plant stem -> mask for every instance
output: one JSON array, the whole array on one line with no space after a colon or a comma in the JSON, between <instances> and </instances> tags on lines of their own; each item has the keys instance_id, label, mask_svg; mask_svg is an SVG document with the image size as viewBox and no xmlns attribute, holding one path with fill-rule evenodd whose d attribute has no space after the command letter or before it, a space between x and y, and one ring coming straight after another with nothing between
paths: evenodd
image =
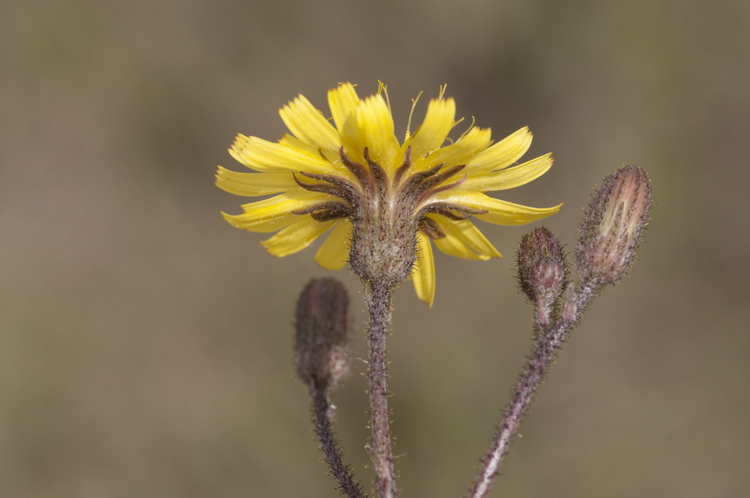
<instances>
[{"instance_id":1,"label":"plant stem","mask_svg":"<svg viewBox=\"0 0 750 498\"><path fill-rule=\"evenodd\" d=\"M315 430L319 440L321 449L324 453L325 461L329 465L331 474L339 483L341 491L349 498L366 498L366 495L354 480L350 467L344 463L333 429L333 412L327 389L311 386L310 393L313 403L313 409L315 420Z\"/></svg>"},{"instance_id":2,"label":"plant stem","mask_svg":"<svg viewBox=\"0 0 750 498\"><path fill-rule=\"evenodd\" d=\"M572 286L567 291L566 306L560 318L551 325L540 323L545 317L536 316L540 333L535 339L534 348L525 366L495 437L494 441L471 491L470 498L486 498L508 451L510 443L519 426L523 416L558 349L566 340L581 314L595 294L591 288L585 287L574 293Z\"/></svg>"},{"instance_id":3,"label":"plant stem","mask_svg":"<svg viewBox=\"0 0 750 498\"><path fill-rule=\"evenodd\" d=\"M366 447L373 463L377 477L377 490L380 498L395 498L397 494L393 462L389 424L389 415L387 402L386 367L386 337L391 318L391 301L393 285L385 282L367 282L365 286L365 297L369 313L369 384L371 425L372 433L372 447Z\"/></svg>"}]
</instances>

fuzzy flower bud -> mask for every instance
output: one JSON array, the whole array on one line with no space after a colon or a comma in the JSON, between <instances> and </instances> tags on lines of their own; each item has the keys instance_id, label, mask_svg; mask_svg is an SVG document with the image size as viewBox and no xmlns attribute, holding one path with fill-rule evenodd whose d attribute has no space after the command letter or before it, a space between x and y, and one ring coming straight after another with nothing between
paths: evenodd
<instances>
[{"instance_id":1,"label":"fuzzy flower bud","mask_svg":"<svg viewBox=\"0 0 750 498\"><path fill-rule=\"evenodd\" d=\"M350 368L348 342L349 332L352 325L352 317L349 311L349 297L343 285L335 279L327 278L312 279L301 292L297 303L296 314L295 365L298 374L302 380L312 388L321 389L331 389L346 376Z\"/></svg>"},{"instance_id":2,"label":"fuzzy flower bud","mask_svg":"<svg viewBox=\"0 0 750 498\"><path fill-rule=\"evenodd\" d=\"M528 233L522 238L517 255L517 277L520 288L531 301L544 308L551 306L556 300L566 285L567 269L561 248L557 240L550 230L544 227L539 227Z\"/></svg>"},{"instance_id":3,"label":"fuzzy flower bud","mask_svg":"<svg viewBox=\"0 0 750 498\"><path fill-rule=\"evenodd\" d=\"M608 176L594 194L586 212L576 254L577 263L583 283L599 287L617 283L627 272L632 262L636 249L648 220L648 216L651 203L651 188L649 178L642 169L634 165L627 165Z\"/></svg>"}]
</instances>

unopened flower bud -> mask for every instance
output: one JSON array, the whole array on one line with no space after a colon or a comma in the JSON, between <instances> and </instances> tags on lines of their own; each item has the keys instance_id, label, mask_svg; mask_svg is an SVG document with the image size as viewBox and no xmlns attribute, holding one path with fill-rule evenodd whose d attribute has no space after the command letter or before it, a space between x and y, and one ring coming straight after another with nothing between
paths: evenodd
<instances>
[{"instance_id":1,"label":"unopened flower bud","mask_svg":"<svg viewBox=\"0 0 750 498\"><path fill-rule=\"evenodd\" d=\"M552 305L561 293L566 283L567 271L563 253L557 240L550 230L544 227L539 227L523 236L517 255L518 282L521 289L533 303L545 307Z\"/></svg>"},{"instance_id":2,"label":"unopened flower bud","mask_svg":"<svg viewBox=\"0 0 750 498\"><path fill-rule=\"evenodd\" d=\"M576 255L580 275L584 284L600 287L617 282L626 274L632 262L636 249L648 220L648 216L651 203L651 186L645 171L634 165L627 165L608 176L594 194L585 215Z\"/></svg>"},{"instance_id":3,"label":"unopened flower bud","mask_svg":"<svg viewBox=\"0 0 750 498\"><path fill-rule=\"evenodd\" d=\"M295 365L298 375L309 386L318 389L331 389L347 375L350 365L349 359L348 338L352 323L352 317L349 311L349 297L343 285L335 279L321 278L310 281L301 292L297 303L296 314Z\"/></svg>"}]
</instances>

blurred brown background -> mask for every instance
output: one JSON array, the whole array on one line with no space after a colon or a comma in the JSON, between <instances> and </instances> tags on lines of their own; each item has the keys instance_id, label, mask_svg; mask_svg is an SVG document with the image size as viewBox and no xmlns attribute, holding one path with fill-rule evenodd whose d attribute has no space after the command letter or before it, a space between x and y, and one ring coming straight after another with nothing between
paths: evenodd
<instances>
[{"instance_id":1,"label":"blurred brown background","mask_svg":"<svg viewBox=\"0 0 750 498\"><path fill-rule=\"evenodd\" d=\"M328 114L325 92L342 80L358 83L361 96L376 92L378 78L388 84L400 138L413 96L425 89L416 121L444 82L457 101L459 114L491 128L498 139L527 124L537 137L527 158L554 151L556 166L541 179L500 197L532 206L566 205L547 225L573 247L581 211L596 183L624 162L642 165L652 176L656 204L645 244L630 277L596 301L554 368L525 422L492 497L733 497L750 495L750 331L748 313L750 70L750 3L743 1L384 1L66 1L13 0L0 3L0 497L336 497L312 437L305 387L294 378L291 362L292 313L297 294L308 278L329 274L313 263L314 249L278 260L259 246L264 237L231 228L218 211L237 213L243 200L212 186L216 164L242 169L225 151L238 132L275 140L285 131L276 109L301 92ZM404 496L456 497L465 495L529 345L530 309L513 286L512 255L520 236L529 229L480 226L506 258L481 264L437 255L437 295L433 310L418 302L409 282L398 291L390 349L397 464ZM342 445L367 489L365 363L355 360L355 374L336 396ZM360 285L347 271L341 271L357 310L356 358L366 356Z\"/></svg>"}]
</instances>

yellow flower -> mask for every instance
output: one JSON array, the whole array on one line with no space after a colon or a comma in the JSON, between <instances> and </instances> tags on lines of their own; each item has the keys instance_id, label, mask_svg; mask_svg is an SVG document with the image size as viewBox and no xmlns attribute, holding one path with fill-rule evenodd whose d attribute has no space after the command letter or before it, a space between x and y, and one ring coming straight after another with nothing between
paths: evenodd
<instances>
[{"instance_id":1,"label":"yellow flower","mask_svg":"<svg viewBox=\"0 0 750 498\"><path fill-rule=\"evenodd\" d=\"M484 260L502 256L468 218L472 216L497 225L522 225L556 213L560 207L543 208L526 207L486 196L483 192L509 189L528 183L546 172L552 165L551 153L516 166L511 166L528 150L533 136L525 127L493 145L490 130L471 126L458 140L443 146L455 124L455 100L441 96L430 102L423 124L411 134L408 129L402 145L396 139L389 101L380 92L363 100L359 98L353 85L345 82L327 93L333 124L301 94L279 112L290 132L275 143L239 134L229 152L238 161L255 172L238 173L219 167L215 183L225 191L242 196L276 196L243 205L244 214L223 216L231 225L253 232L279 232L262 243L271 254L282 257L302 250L327 231L332 230L314 258L325 269L341 269L348 261L356 273L366 282L384 278L392 286L410 274L419 298L432 305L435 289L434 263L430 239L443 253L468 259Z\"/></svg>"}]
</instances>

